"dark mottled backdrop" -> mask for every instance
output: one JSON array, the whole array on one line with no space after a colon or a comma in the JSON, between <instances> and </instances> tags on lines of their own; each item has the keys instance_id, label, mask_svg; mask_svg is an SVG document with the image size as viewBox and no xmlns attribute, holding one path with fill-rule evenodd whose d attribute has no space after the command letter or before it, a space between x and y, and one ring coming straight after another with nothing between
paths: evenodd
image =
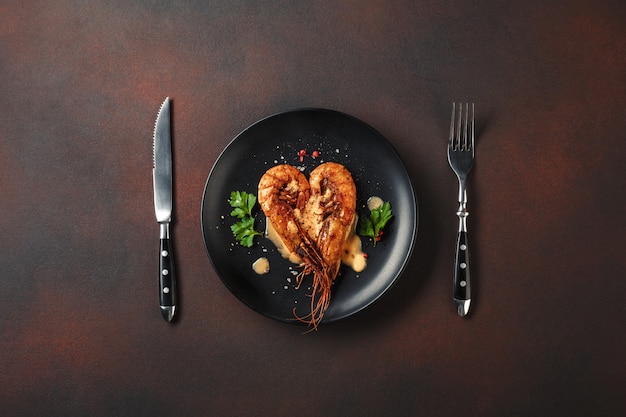
<instances>
[{"instance_id":1,"label":"dark mottled backdrop","mask_svg":"<svg viewBox=\"0 0 626 417\"><path fill-rule=\"evenodd\" d=\"M504 416L617 416L625 413L626 196L626 4L621 0L525 1L236 1L8 0L0 4L0 409L3 416ZM337 109L364 120L385 135L401 155L413 180L420 205L419 237L409 267L391 291L366 311L305 336L298 327L269 320L244 306L222 284L205 254L200 226L200 204L206 176L222 149L243 128L268 114L308 106ZM165 323L158 312L156 238L151 185L151 133L157 108L167 94L173 98L176 221L173 228L181 291L181 315L175 325ZM456 180L446 162L445 147L452 100L473 100L477 105L478 151L470 186L470 236L473 252L475 303L470 319L458 318L451 302L452 265L456 227Z\"/></svg>"}]
</instances>

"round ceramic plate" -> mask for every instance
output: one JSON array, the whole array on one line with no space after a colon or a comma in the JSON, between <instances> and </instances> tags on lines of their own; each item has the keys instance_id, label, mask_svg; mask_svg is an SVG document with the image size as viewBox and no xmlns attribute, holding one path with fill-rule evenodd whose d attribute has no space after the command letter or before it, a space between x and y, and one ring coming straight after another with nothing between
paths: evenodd
<instances>
[{"instance_id":1,"label":"round ceramic plate","mask_svg":"<svg viewBox=\"0 0 626 417\"><path fill-rule=\"evenodd\" d=\"M334 321L347 317L367 307L384 294L400 276L410 257L416 237L418 218L417 204L411 181L403 164L395 151L386 139L374 129L356 118L336 111L321 109L302 109L269 116L255 123L236 136L220 155L209 174L202 199L201 219L204 242L212 264L226 287L244 303L257 312L280 321L294 322L294 310L300 317L310 313L310 276L299 289L295 287L295 276L299 270L297 266L282 258L272 243L264 237L255 237L252 248L245 248L237 243L229 227L238 220L230 216L231 208L228 201L232 191L244 191L257 195L257 185L262 175L272 166L286 163L299 167L307 177L311 170L323 162L335 161L350 169L357 188L357 212L359 216L368 215L366 200L374 195L390 202L394 217L386 226L383 239L374 247L370 238L362 238L364 252L368 254L366 269L358 274L343 264L333 287L331 303L321 323ZM270 265L270 272L261 276L253 271L252 264L260 257L268 258ZM256 231L265 230L265 218L257 203L254 211ZM304 149L308 155L301 159L298 153Z\"/></svg>"}]
</instances>

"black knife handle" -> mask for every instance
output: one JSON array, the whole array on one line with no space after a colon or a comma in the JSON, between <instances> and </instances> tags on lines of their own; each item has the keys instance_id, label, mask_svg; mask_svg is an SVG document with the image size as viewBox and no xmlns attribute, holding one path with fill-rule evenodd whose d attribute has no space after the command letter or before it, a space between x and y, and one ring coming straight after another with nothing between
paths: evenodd
<instances>
[{"instance_id":1,"label":"black knife handle","mask_svg":"<svg viewBox=\"0 0 626 417\"><path fill-rule=\"evenodd\" d=\"M470 259L468 239L466 231L459 231L457 235L455 262L454 280L453 285L454 285L453 292L454 299L459 301L471 299L470 270Z\"/></svg>"},{"instance_id":2,"label":"black knife handle","mask_svg":"<svg viewBox=\"0 0 626 417\"><path fill-rule=\"evenodd\" d=\"M162 233L160 240L159 285L159 300L162 314L165 320L169 322L173 320L177 298L176 279L173 256L172 245L169 235L169 227L167 227L166 233Z\"/></svg>"}]
</instances>

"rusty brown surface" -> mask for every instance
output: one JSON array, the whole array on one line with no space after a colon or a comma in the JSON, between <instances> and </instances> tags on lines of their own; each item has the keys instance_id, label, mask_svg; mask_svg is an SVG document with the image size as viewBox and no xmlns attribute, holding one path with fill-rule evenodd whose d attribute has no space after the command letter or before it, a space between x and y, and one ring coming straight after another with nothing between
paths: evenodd
<instances>
[{"instance_id":1,"label":"rusty brown surface","mask_svg":"<svg viewBox=\"0 0 626 417\"><path fill-rule=\"evenodd\" d=\"M0 272L0 407L4 416L246 416L436 416L617 416L626 410L625 307L626 105L626 8L621 1L600 0L503 2L434 1L258 2L58 1L53 3L27 0L0 4ZM406 272L390 292L366 311L305 336L297 327L267 319L241 304L222 284L205 254L199 220L202 190L211 167L226 144L242 129L266 115L301 107L327 107L349 113L380 130L401 154L413 181L421 208L418 242ZM167 94L174 100L175 223L173 228L181 294L181 314L175 325L165 323L158 312L156 238L151 185L151 132L158 106ZM476 102L478 138L476 167L470 178L469 226L473 255L475 303L469 319L458 318L451 301L457 184L444 155L452 100Z\"/></svg>"}]
</instances>

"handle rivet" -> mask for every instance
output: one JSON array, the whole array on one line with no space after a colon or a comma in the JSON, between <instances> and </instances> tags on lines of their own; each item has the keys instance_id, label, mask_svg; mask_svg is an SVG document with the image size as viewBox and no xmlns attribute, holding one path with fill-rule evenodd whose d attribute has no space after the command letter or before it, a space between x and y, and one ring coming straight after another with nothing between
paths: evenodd
<instances>
[{"instance_id":1,"label":"handle rivet","mask_svg":"<svg viewBox=\"0 0 626 417\"><path fill-rule=\"evenodd\" d=\"M466 263L461 263L460 266L461 269L465 269L467 267Z\"/></svg>"},{"instance_id":2,"label":"handle rivet","mask_svg":"<svg viewBox=\"0 0 626 417\"><path fill-rule=\"evenodd\" d=\"M163 269L162 274L164 275L168 275L169 273L170 272L166 269Z\"/></svg>"},{"instance_id":3,"label":"handle rivet","mask_svg":"<svg viewBox=\"0 0 626 417\"><path fill-rule=\"evenodd\" d=\"M466 287L466 281L461 281L460 284L461 287Z\"/></svg>"},{"instance_id":4,"label":"handle rivet","mask_svg":"<svg viewBox=\"0 0 626 417\"><path fill-rule=\"evenodd\" d=\"M167 293L166 294L170 292L168 291L170 291L168 287L164 287L163 289L163 293Z\"/></svg>"},{"instance_id":5,"label":"handle rivet","mask_svg":"<svg viewBox=\"0 0 626 417\"><path fill-rule=\"evenodd\" d=\"M161 254L163 257L167 257L168 255L168 251L164 250L161 252Z\"/></svg>"},{"instance_id":6,"label":"handle rivet","mask_svg":"<svg viewBox=\"0 0 626 417\"><path fill-rule=\"evenodd\" d=\"M467 248L468 247L464 244L461 244L460 247L461 250L466 250ZM164 256L166 256L165 254Z\"/></svg>"}]
</instances>

